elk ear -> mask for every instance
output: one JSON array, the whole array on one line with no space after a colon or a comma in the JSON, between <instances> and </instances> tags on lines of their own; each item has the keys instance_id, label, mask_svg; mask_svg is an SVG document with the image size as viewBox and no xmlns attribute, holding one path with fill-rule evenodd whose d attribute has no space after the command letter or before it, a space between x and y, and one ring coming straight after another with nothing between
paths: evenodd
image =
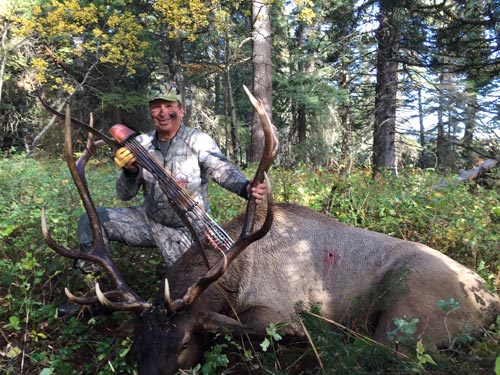
<instances>
[{"instance_id":1,"label":"elk ear","mask_svg":"<svg viewBox=\"0 0 500 375\"><path fill-rule=\"evenodd\" d=\"M112 335L120 337L133 337L137 334L136 333L141 331L144 325L141 319L135 317L122 324L117 328L111 332Z\"/></svg>"},{"instance_id":2,"label":"elk ear","mask_svg":"<svg viewBox=\"0 0 500 375\"><path fill-rule=\"evenodd\" d=\"M222 314L213 312L209 313L202 314L198 320L194 332L213 332L233 334L239 334L247 332L244 325L237 320Z\"/></svg>"}]
</instances>

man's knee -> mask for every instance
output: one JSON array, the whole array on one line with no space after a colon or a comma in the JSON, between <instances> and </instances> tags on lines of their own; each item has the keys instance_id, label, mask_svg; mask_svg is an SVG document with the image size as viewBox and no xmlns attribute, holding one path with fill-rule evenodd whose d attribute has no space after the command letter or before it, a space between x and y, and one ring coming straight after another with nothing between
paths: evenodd
<instances>
[{"instance_id":1,"label":"man's knee","mask_svg":"<svg viewBox=\"0 0 500 375\"><path fill-rule=\"evenodd\" d=\"M78 239L79 244L83 244L92 242L93 238L92 227L88 216L85 212L85 214L81 215L78 221L78 229L77 233ZM110 220L107 210L104 206L96 208L97 213L101 226L106 222Z\"/></svg>"}]
</instances>

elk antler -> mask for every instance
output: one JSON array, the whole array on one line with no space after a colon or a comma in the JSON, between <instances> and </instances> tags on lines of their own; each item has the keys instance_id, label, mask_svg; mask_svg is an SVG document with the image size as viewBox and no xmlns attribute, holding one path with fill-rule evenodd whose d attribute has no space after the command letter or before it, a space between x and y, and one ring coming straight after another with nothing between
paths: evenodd
<instances>
[{"instance_id":1,"label":"elk antler","mask_svg":"<svg viewBox=\"0 0 500 375\"><path fill-rule=\"evenodd\" d=\"M279 143L276 137L273 126L261 102L250 93L245 85L244 88L258 114L264 132L265 144L263 154L260 162L252 182L253 187L265 180L267 188L267 208L265 220L260 229L252 233L253 224L255 220L256 208L255 198L250 197L247 205L245 219L242 231L239 237L228 252L224 254L222 258L203 276L199 278L197 282L189 288L182 298L174 301L170 301L168 289L168 281L165 279L165 298L167 308L175 311L180 310L192 304L196 299L206 288L223 275L227 268L238 256L243 251L252 243L260 239L266 235L272 225L273 217L273 207L274 203L272 193L272 189L266 173L272 164L277 155L279 148Z\"/></svg>"},{"instance_id":2,"label":"elk antler","mask_svg":"<svg viewBox=\"0 0 500 375\"><path fill-rule=\"evenodd\" d=\"M127 285L109 254L108 246L105 242L97 212L86 183L85 172L85 167L90 156L101 143L93 141L92 133L88 133L87 147L80 158L75 162L72 149L70 109L67 105L65 120L65 155L71 174L91 224L93 236L93 243L88 253L72 250L60 245L51 237L46 223L45 210L42 209L41 221L42 233L48 245L60 255L73 259L81 259L95 262L101 266L115 285L116 290L102 293L97 283L96 290L97 295L88 297L76 297L69 290L65 289L68 299L79 304L94 304L100 302L111 309L120 310L139 310L150 307L150 304L140 299ZM113 302L109 299L118 299L122 301ZM91 116L90 127L94 124Z\"/></svg>"}]
</instances>

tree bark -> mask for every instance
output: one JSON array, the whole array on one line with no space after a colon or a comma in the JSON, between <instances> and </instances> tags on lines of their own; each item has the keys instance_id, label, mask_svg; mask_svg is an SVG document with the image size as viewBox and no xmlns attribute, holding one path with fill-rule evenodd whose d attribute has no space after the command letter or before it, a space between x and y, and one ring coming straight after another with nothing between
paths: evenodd
<instances>
[{"instance_id":1,"label":"tree bark","mask_svg":"<svg viewBox=\"0 0 500 375\"><path fill-rule=\"evenodd\" d=\"M418 103L418 109L419 131L419 144L421 148L419 155L419 159L418 163L420 168L426 168L425 151L426 142L425 138L424 117L423 109L422 94L422 89L417 87Z\"/></svg>"},{"instance_id":2,"label":"tree bark","mask_svg":"<svg viewBox=\"0 0 500 375\"><path fill-rule=\"evenodd\" d=\"M438 172L445 173L449 169L450 159L451 155L449 151L449 138L446 136L444 120L444 114L447 107L445 95L446 78L444 73L440 74L437 117L437 138L436 145L437 167Z\"/></svg>"},{"instance_id":3,"label":"tree bark","mask_svg":"<svg viewBox=\"0 0 500 375\"><path fill-rule=\"evenodd\" d=\"M478 105L477 96L475 92L470 88L470 92L466 93L465 108L465 124L464 135L462 141L464 147L464 151L462 154L465 160L468 165L473 165L474 162L473 157L472 146L475 129L476 119L477 114L478 110Z\"/></svg>"},{"instance_id":4,"label":"tree bark","mask_svg":"<svg viewBox=\"0 0 500 375\"><path fill-rule=\"evenodd\" d=\"M5 66L6 66L7 58L9 52L6 43L7 42L9 25L7 21L5 21L3 25L3 29L2 33L0 51L0 101L1 103L2 96L4 76Z\"/></svg>"},{"instance_id":5,"label":"tree bark","mask_svg":"<svg viewBox=\"0 0 500 375\"><path fill-rule=\"evenodd\" d=\"M400 32L400 26L396 8L388 8L386 2L380 2L379 25L377 32L378 49L377 58L377 76L375 106L375 118L373 144L373 175L375 176L384 170L388 170L397 175L395 148L396 120L396 107L398 78L397 75Z\"/></svg>"},{"instance_id":6,"label":"tree bark","mask_svg":"<svg viewBox=\"0 0 500 375\"><path fill-rule=\"evenodd\" d=\"M253 86L254 94L262 103L269 117L272 118L272 80L271 57L271 27L269 13L269 2L266 0L253 0L252 5L253 33L252 31L253 43L253 61L254 73ZM258 116L254 110L251 133L252 138L249 161L254 162L260 160L263 151L264 137Z\"/></svg>"},{"instance_id":7,"label":"tree bark","mask_svg":"<svg viewBox=\"0 0 500 375\"><path fill-rule=\"evenodd\" d=\"M308 116L307 109L305 103L300 103L297 110L297 121L298 141L300 153L297 161L308 162L307 141ZM300 25L298 29L296 37L298 47L307 49L304 52L309 54L305 66L299 66L298 71L306 76L309 76L313 74L315 70L314 59L314 53L310 53L306 44L311 42L313 28L308 25Z\"/></svg>"},{"instance_id":8,"label":"tree bark","mask_svg":"<svg viewBox=\"0 0 500 375\"><path fill-rule=\"evenodd\" d=\"M352 134L350 110L351 103L348 97L345 103L342 103L339 108L339 122L341 126L341 142L340 163L339 174L342 176L346 175L350 170L351 166L351 159L350 155L351 151L351 142ZM344 90L348 90L349 74L348 69L342 69L339 75L338 81L339 89Z\"/></svg>"},{"instance_id":9,"label":"tree bark","mask_svg":"<svg viewBox=\"0 0 500 375\"><path fill-rule=\"evenodd\" d=\"M481 174L497 167L500 165L500 158L498 159L487 159L483 161L479 164L472 168L467 170L460 169L458 172L459 176L457 180L459 182L461 182L478 178Z\"/></svg>"},{"instance_id":10,"label":"tree bark","mask_svg":"<svg viewBox=\"0 0 500 375\"><path fill-rule=\"evenodd\" d=\"M239 144L239 139L237 131L237 124L236 109L231 82L230 75L230 69L227 65L226 72L226 82L228 101L229 105L230 119L230 135L231 147L234 160L241 164L241 156Z\"/></svg>"}]
</instances>

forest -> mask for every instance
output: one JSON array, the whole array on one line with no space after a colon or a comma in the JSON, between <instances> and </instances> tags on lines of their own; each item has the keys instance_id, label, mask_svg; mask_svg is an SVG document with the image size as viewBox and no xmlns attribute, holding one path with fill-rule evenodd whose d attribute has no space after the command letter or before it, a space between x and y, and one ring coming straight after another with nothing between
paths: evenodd
<instances>
[{"instance_id":1,"label":"forest","mask_svg":"<svg viewBox=\"0 0 500 375\"><path fill-rule=\"evenodd\" d=\"M109 333L131 317L123 312L109 312L99 306L85 307L72 316L59 316L57 307L65 303L64 287L81 294L92 288L94 275L81 276L71 262L48 248L40 229L41 210L46 209L53 237L70 249L76 246L76 222L84 211L65 161L63 123L42 106L41 98L61 113L69 106L73 117L107 134L113 124L122 123L140 133L153 129L147 101L148 87L157 82L174 82L181 89L186 110L185 124L210 134L227 157L250 178L263 151L263 136L258 117L242 87L246 86L261 101L276 130L281 149L270 171L275 201L307 206L348 224L431 246L477 272L497 294L500 287L500 7L500 0L334 0L254 0L250 1L202 0L4 0L0 2L0 371L6 374L134 374L131 338ZM250 350L232 336L216 335L202 363L182 374L239 373L234 364L243 362L249 374L500 374L500 319L484 329L480 338L464 335L450 350L424 347L421 341L412 342L412 355L395 355L394 348L381 347L316 314L314 306L302 316L310 341L288 346L276 327L269 327L266 339ZM112 251L129 284L143 297L155 298L164 269L158 252L113 243ZM96 206L121 206L113 190L118 171L110 149L102 146L87 164L87 182ZM213 184L210 188L212 215L223 224L244 211L244 203ZM77 157L85 148L86 132L73 126L73 148ZM409 339L416 323L408 318L397 329Z\"/></svg>"}]
</instances>

